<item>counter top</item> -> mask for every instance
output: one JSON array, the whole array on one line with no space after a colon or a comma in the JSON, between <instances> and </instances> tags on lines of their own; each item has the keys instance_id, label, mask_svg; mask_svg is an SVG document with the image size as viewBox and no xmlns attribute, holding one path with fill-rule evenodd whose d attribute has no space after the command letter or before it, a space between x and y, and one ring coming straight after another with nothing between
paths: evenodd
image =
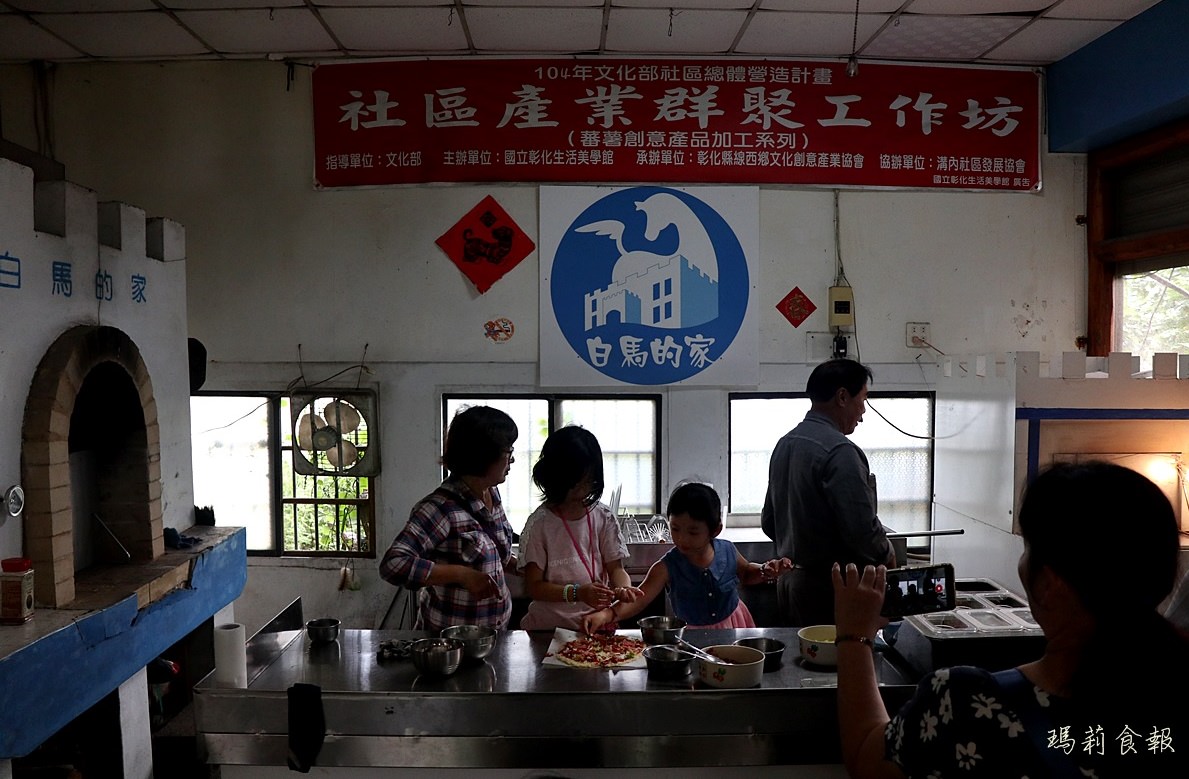
<instances>
[{"instance_id":1,"label":"counter top","mask_svg":"<svg viewBox=\"0 0 1189 779\"><path fill-rule=\"evenodd\" d=\"M212 764L284 765L289 727L288 688L296 682L320 686L327 737L317 765L556 768L590 766L768 765L837 762L836 673L804 664L799 656L795 628L758 628L733 630L686 630L686 639L697 646L729 643L746 636L769 636L787 643L783 667L764 675L759 688L726 690L703 686L693 674L683 682L652 681L646 669L581 669L542 664L553 634L549 632L501 632L495 650L484 662L464 666L449 678L420 677L409 660L378 661L381 641L425 637L421 631L344 630L331 644L311 644L303 631L287 631L270 638L276 654L261 650L250 660L248 689L220 688L210 675L195 687L196 721ZM873 656L885 702L897 707L915 688L917 676L893 656Z\"/></svg>"}]
</instances>

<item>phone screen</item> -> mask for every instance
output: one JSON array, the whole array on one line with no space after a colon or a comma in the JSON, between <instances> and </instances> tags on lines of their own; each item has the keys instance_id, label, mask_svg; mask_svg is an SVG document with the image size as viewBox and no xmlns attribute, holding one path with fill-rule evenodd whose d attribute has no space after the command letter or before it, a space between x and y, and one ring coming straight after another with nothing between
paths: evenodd
<instances>
[{"instance_id":1,"label":"phone screen","mask_svg":"<svg viewBox=\"0 0 1189 779\"><path fill-rule=\"evenodd\" d=\"M951 610L955 607L954 573L952 564L946 563L928 566L917 566L888 569L885 597L881 614L892 619L908 615Z\"/></svg>"}]
</instances>

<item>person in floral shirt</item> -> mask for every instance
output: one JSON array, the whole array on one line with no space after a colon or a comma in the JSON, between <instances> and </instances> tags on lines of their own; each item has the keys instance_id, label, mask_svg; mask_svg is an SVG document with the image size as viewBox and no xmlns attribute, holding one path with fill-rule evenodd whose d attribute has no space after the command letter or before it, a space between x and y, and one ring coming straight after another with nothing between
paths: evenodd
<instances>
[{"instance_id":1,"label":"person in floral shirt","mask_svg":"<svg viewBox=\"0 0 1189 779\"><path fill-rule=\"evenodd\" d=\"M1189 776L1189 639L1156 610L1174 587L1178 562L1178 524L1170 502L1155 484L1132 470L1103 462L1054 465L1028 485L1018 518L1025 545L1018 569L1034 617L1044 631L1047 645L1040 660L996 672L965 666L938 670L921 681L912 699L890 718L879 694L871 655L886 583L884 566L833 568L838 637L840 730L844 760L851 777L1042 779ZM1103 541L1117 538L1116 559L1104 562Z\"/></svg>"}]
</instances>

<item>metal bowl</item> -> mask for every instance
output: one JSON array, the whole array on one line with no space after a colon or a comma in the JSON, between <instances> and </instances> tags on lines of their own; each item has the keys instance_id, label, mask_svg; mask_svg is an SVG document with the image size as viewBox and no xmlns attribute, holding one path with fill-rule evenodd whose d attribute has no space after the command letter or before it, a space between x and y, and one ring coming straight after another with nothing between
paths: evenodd
<instances>
[{"instance_id":1,"label":"metal bowl","mask_svg":"<svg viewBox=\"0 0 1189 779\"><path fill-rule=\"evenodd\" d=\"M680 618L661 615L640 618L637 622L644 642L649 645L655 645L674 644L682 636L686 623Z\"/></svg>"},{"instance_id":2,"label":"metal bowl","mask_svg":"<svg viewBox=\"0 0 1189 779\"><path fill-rule=\"evenodd\" d=\"M493 651L496 641L496 629L490 626L476 625L457 625L443 629L440 634L443 639L458 639L464 644L464 659L471 661L481 661Z\"/></svg>"},{"instance_id":3,"label":"metal bowl","mask_svg":"<svg viewBox=\"0 0 1189 779\"><path fill-rule=\"evenodd\" d=\"M340 620L333 618L321 618L308 621L306 624L307 633L311 641L317 643L334 641L337 639L340 625Z\"/></svg>"},{"instance_id":4,"label":"metal bowl","mask_svg":"<svg viewBox=\"0 0 1189 779\"><path fill-rule=\"evenodd\" d=\"M464 645L461 640L448 638L428 638L415 641L411 649L411 656L415 667L419 673L429 676L448 676L457 671L463 659Z\"/></svg>"},{"instance_id":5,"label":"metal bowl","mask_svg":"<svg viewBox=\"0 0 1189 779\"><path fill-rule=\"evenodd\" d=\"M690 673L693 655L674 645L653 645L645 648L643 654L647 663L649 677L658 680L683 680Z\"/></svg>"},{"instance_id":6,"label":"metal bowl","mask_svg":"<svg viewBox=\"0 0 1189 779\"><path fill-rule=\"evenodd\" d=\"M739 639L733 642L735 645L744 646L756 649L764 653L764 672L770 672L779 669L782 663L782 657L786 646L784 642L776 639L764 637L749 637Z\"/></svg>"}]
</instances>

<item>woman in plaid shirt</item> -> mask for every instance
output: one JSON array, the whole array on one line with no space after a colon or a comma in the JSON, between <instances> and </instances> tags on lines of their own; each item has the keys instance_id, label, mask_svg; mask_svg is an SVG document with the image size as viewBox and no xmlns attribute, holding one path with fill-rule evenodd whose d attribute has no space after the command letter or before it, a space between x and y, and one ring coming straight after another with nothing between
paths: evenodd
<instances>
[{"instance_id":1,"label":"woman in plaid shirt","mask_svg":"<svg viewBox=\"0 0 1189 779\"><path fill-rule=\"evenodd\" d=\"M513 419L498 409L477 405L457 413L448 429L442 461L448 472L445 482L413 508L408 522L395 539L380 563L380 576L391 583L418 591L415 628L436 631L457 624L489 625L501 630L508 626L513 602L505 580L505 570L515 570L516 561L512 553L513 531L504 512L497 486L504 482L513 461L513 445L519 433Z\"/></svg>"}]
</instances>

